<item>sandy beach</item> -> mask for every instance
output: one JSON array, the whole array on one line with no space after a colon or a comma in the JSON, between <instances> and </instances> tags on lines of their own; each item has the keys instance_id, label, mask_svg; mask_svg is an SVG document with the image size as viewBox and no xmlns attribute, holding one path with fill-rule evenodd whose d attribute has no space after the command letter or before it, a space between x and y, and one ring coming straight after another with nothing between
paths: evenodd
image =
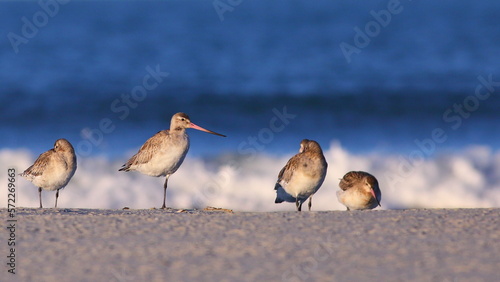
<instances>
[{"instance_id":1,"label":"sandy beach","mask_svg":"<svg viewBox=\"0 0 500 282\"><path fill-rule=\"evenodd\" d=\"M224 210L111 210L18 208L15 220L16 275L7 273L8 267L4 263L2 281L394 281L498 281L500 262L500 209L433 209L353 211L247 213ZM4 238L2 258L4 262L9 252L9 248ZM8 214L6 209L1 209L2 220L7 227ZM9 231L3 227L4 236Z\"/></svg>"}]
</instances>

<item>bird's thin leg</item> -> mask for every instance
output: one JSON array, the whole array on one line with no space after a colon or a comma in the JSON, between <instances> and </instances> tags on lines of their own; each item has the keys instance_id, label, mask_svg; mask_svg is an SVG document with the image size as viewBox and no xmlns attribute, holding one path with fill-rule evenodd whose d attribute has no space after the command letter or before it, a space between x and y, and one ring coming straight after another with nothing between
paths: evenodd
<instances>
[{"instance_id":1,"label":"bird's thin leg","mask_svg":"<svg viewBox=\"0 0 500 282\"><path fill-rule=\"evenodd\" d=\"M163 204L161 209L166 209L166 194L167 186L169 175L167 175L165 180L164 187L164 195Z\"/></svg>"},{"instance_id":2,"label":"bird's thin leg","mask_svg":"<svg viewBox=\"0 0 500 282\"><path fill-rule=\"evenodd\" d=\"M39 196L40 204L40 208L42 208L42 199L41 195L42 189L40 186L38 190L39 192Z\"/></svg>"},{"instance_id":3,"label":"bird's thin leg","mask_svg":"<svg viewBox=\"0 0 500 282\"><path fill-rule=\"evenodd\" d=\"M308 210L311 211L312 203L312 195L309 199L308 206Z\"/></svg>"},{"instance_id":4,"label":"bird's thin leg","mask_svg":"<svg viewBox=\"0 0 500 282\"><path fill-rule=\"evenodd\" d=\"M301 211L302 202L299 202L298 197L296 199L296 203L297 211L301 212L299 211Z\"/></svg>"},{"instance_id":5,"label":"bird's thin leg","mask_svg":"<svg viewBox=\"0 0 500 282\"><path fill-rule=\"evenodd\" d=\"M59 195L59 190L57 190L56 193L55 208L57 208L57 203Z\"/></svg>"}]
</instances>

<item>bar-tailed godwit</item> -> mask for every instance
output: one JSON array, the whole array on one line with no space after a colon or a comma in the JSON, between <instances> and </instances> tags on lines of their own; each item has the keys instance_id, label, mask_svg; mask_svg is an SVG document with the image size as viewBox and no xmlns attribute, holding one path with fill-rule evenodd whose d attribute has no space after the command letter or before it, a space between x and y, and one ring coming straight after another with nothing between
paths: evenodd
<instances>
[{"instance_id":1,"label":"bar-tailed godwit","mask_svg":"<svg viewBox=\"0 0 500 282\"><path fill-rule=\"evenodd\" d=\"M130 158L118 171L137 171L147 175L156 177L165 176L164 189L164 196L162 209L166 209L166 197L167 183L169 178L181 165L189 149L189 138L184 129L191 128L224 137L227 136L200 127L191 122L189 116L184 113L177 113L171 118L170 130L162 130L147 140L135 155Z\"/></svg>"},{"instance_id":2,"label":"bar-tailed godwit","mask_svg":"<svg viewBox=\"0 0 500 282\"><path fill-rule=\"evenodd\" d=\"M363 171L349 171L340 181L339 186L342 190L337 191L337 197L340 203L346 206L348 211L349 209L357 210L372 209L380 205L381 197L381 193L377 179L372 175Z\"/></svg>"},{"instance_id":3,"label":"bar-tailed godwit","mask_svg":"<svg viewBox=\"0 0 500 282\"><path fill-rule=\"evenodd\" d=\"M274 203L280 203L284 201L289 202L295 202L298 211L301 211L302 204L309 198L308 208L310 212L312 204L312 197L321 186L325 178L327 170L327 164L320 145L315 141L305 139L301 141L299 153L291 158L280 172L278 178L275 188L277 195Z\"/></svg>"},{"instance_id":4,"label":"bar-tailed godwit","mask_svg":"<svg viewBox=\"0 0 500 282\"><path fill-rule=\"evenodd\" d=\"M34 164L25 170L21 175L38 187L40 203L40 208L42 208L42 202L41 193L42 189L52 191L57 190L56 195L55 206L57 209L57 202L59 194L59 190L66 186L76 171L77 166L76 155L73 147L70 142L65 139L58 139L55 143L53 148L42 154L38 157Z\"/></svg>"}]
</instances>

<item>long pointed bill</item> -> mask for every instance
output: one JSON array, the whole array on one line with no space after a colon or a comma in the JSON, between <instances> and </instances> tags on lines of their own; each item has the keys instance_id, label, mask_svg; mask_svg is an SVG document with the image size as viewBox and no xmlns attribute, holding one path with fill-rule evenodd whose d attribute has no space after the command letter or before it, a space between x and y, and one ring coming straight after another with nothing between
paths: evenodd
<instances>
[{"instance_id":1,"label":"long pointed bill","mask_svg":"<svg viewBox=\"0 0 500 282\"><path fill-rule=\"evenodd\" d=\"M380 206L381 208L381 205L375 194L374 190L372 189L371 188L371 193L372 195L375 199L379 207Z\"/></svg>"},{"instance_id":2,"label":"long pointed bill","mask_svg":"<svg viewBox=\"0 0 500 282\"><path fill-rule=\"evenodd\" d=\"M194 124L195 123L190 123L190 128L196 129L202 131L216 135L224 137L226 137L226 136L209 130L203 128Z\"/></svg>"}]
</instances>

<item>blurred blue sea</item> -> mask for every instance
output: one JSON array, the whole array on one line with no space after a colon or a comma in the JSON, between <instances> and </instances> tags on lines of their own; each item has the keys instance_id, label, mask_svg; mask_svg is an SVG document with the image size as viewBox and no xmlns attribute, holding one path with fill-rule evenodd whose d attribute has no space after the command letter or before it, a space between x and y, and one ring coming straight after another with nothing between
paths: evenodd
<instances>
[{"instance_id":1,"label":"blurred blue sea","mask_svg":"<svg viewBox=\"0 0 500 282\"><path fill-rule=\"evenodd\" d=\"M323 144L336 140L353 152L406 152L415 149L414 139L430 138L433 128L442 127L449 138L438 149L459 149L470 144L482 144L497 148L500 135L498 128L499 89L476 105L470 98L466 117L452 107L475 93L479 76L499 81L500 21L497 16L500 6L499 1L342 1L255 1L246 1L219 16L212 1L71 1L54 7L55 1L14 1L1 3L0 78L0 130L3 148L25 147L37 151L46 150L58 137L66 137L75 144L89 138L94 138L95 147L85 152L119 158L123 151L136 148L157 131L168 128L170 117L179 110L190 114L194 123L229 135L225 140L192 132L192 154L201 155L238 151L238 146L270 125L274 108L282 110L297 116L260 149L272 154L282 154L297 150L298 143L304 138L318 139ZM358 53L351 53L348 62L340 46L345 43L355 47L356 28L373 33L374 13L382 15L390 2L398 3L398 14L392 14L385 27L378 23L379 30ZM137 92L148 72L148 68L170 74L146 92ZM112 121L113 131L99 136L99 122L106 117ZM131 96L133 91L142 100L125 103L122 95ZM35 33L26 26L27 20L37 29ZM448 121L442 117L449 108ZM461 119L460 127L456 128L457 116ZM21 43L14 34L27 40Z\"/></svg>"}]
</instances>

